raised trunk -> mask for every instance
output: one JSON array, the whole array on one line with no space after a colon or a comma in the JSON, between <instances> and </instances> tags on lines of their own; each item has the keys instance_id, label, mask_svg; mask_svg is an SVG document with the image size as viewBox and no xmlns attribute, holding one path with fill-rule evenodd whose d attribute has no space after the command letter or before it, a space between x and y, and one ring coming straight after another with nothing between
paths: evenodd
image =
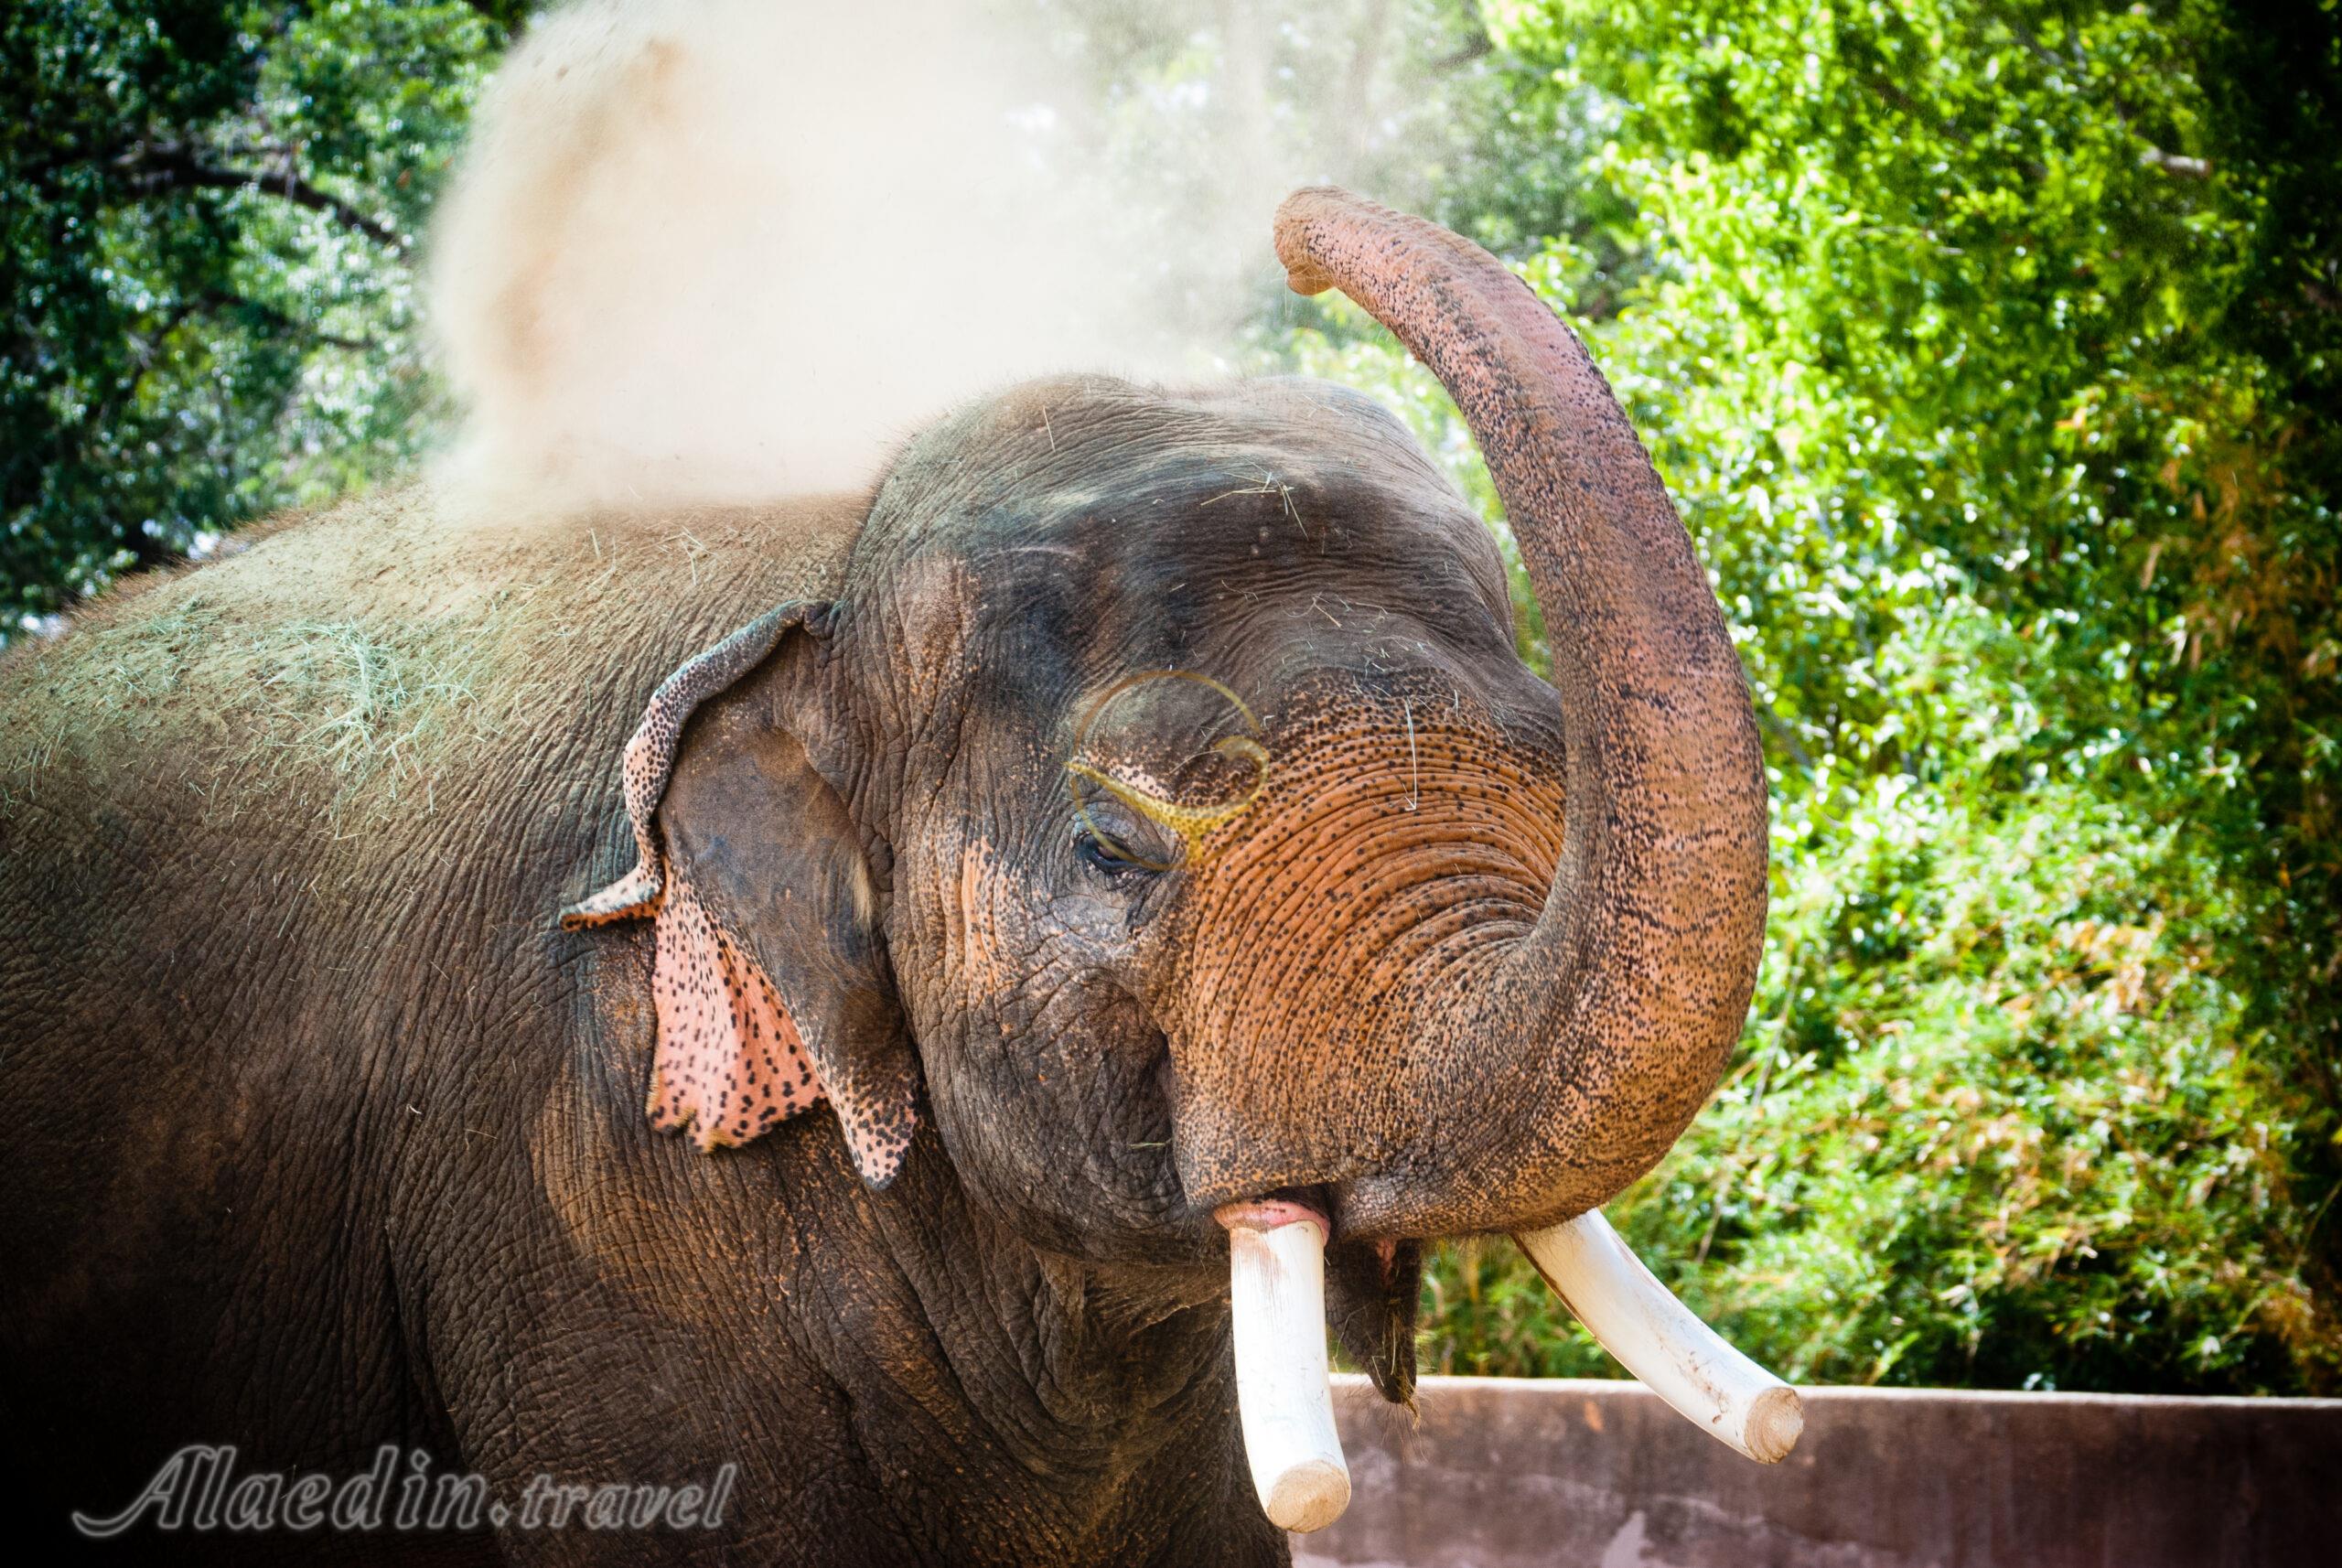
<instances>
[{"instance_id":1,"label":"raised trunk","mask_svg":"<svg viewBox=\"0 0 2342 1568\"><path fill-rule=\"evenodd\" d=\"M1405 1074L1422 1123L1405 1158L1349 1184L1341 1202L1346 1230L1512 1229L1569 1217L1603 1202L1658 1160L1714 1088L1744 1021L1757 966L1767 901L1767 805L1761 756L1743 673L1714 595L1674 508L1622 410L1575 335L1500 263L1467 240L1335 188L1296 191L1278 211L1275 244L1297 292L1339 287L1390 328L1452 393L1484 453L1546 618L1568 733L1563 848L1537 927L1514 950L1469 977L1445 974L1412 999Z\"/></svg>"}]
</instances>

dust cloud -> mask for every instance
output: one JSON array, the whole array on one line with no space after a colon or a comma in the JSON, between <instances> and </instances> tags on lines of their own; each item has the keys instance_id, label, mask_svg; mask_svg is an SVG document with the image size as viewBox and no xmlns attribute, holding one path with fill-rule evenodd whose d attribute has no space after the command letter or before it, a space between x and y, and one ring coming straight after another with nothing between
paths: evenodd
<instances>
[{"instance_id":1,"label":"dust cloud","mask_svg":"<svg viewBox=\"0 0 2342 1568\"><path fill-rule=\"evenodd\" d=\"M1209 178L1185 180L1176 201L1099 151L1097 81L1050 42L1049 9L907 0L865 8L787 0L582 0L537 19L482 94L471 143L435 221L429 251L429 322L465 420L444 477L540 511L587 506L732 501L865 484L900 441L952 402L1034 374L1076 369L1157 377L1205 369L1273 265L1268 236L1275 201L1294 185L1343 175L1328 159L1282 155L1246 127L1259 88L1235 95L1210 144L1163 153L1211 158ZM1262 69L1262 51L1230 48L1227 69Z\"/></svg>"}]
</instances>

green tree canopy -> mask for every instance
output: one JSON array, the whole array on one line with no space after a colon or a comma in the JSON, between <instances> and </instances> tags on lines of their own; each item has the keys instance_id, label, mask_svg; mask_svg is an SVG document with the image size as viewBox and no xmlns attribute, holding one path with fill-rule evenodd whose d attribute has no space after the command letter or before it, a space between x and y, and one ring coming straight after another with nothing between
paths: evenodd
<instances>
[{"instance_id":1,"label":"green tree canopy","mask_svg":"<svg viewBox=\"0 0 2342 1568\"><path fill-rule=\"evenodd\" d=\"M0 16L0 295L8 305L0 354L0 625L57 613L119 572L179 556L227 526L291 503L326 499L415 451L434 401L415 329L410 252L461 135L473 88L506 36L500 7L443 4L220 4L194 0L23 0Z\"/></svg>"},{"instance_id":2,"label":"green tree canopy","mask_svg":"<svg viewBox=\"0 0 2342 1568\"><path fill-rule=\"evenodd\" d=\"M1628 1208L1628 1227L1751 1347L1813 1377L2178 1390L2330 1387L2337 1369L2334 1243L2319 1230L2336 1187L2342 948L2336 568L2342 556L2342 17L2332 5L2065 5L1947 0L1835 7L1745 0L1617 6L1524 0L1490 8L1497 40L1541 75L1521 116L1610 127L1589 168L1632 215L1604 231L1516 246L1526 276L1582 324L1658 456L1738 627L1777 781L1777 903L1770 955L1744 1056L1718 1101ZM1592 1370L1519 1266L1473 1255L1442 1277L1458 1367ZM1477 482L1445 402L1375 336L1336 316L1302 360L1383 384Z\"/></svg>"}]
</instances>

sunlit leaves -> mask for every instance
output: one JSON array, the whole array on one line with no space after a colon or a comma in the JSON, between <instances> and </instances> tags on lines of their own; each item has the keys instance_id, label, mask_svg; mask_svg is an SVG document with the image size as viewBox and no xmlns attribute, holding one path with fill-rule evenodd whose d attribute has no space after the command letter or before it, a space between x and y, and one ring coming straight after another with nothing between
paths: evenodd
<instances>
[{"instance_id":1,"label":"sunlit leaves","mask_svg":"<svg viewBox=\"0 0 2342 1568\"><path fill-rule=\"evenodd\" d=\"M1776 783L1777 916L1750 1035L1727 1086L1669 1162L1624 1202L1624 1224L1754 1348L1813 1377L2170 1389L2328 1387L2342 1368L2322 1204L2337 1181L2335 683L2342 450L2333 436L2342 317L2314 306L2337 262L2342 145L2304 100L2263 110L2222 65L2250 60L2264 80L2342 81L2332 8L2232 20L2216 5L1778 5L1757 0L1618 6L1527 0L1491 7L1499 39L1546 66L1556 101L1606 103L1617 126L1590 166L1637 209L1637 283L1588 336L1671 484L1741 636ZM1601 1364L1583 1338L1552 1337L1522 1270L1483 1253L1442 1265L1439 1355L1468 1369L1584 1371ZM1557 304L1586 275L1560 246L1530 263ZM1443 413L1395 368L1381 378L1450 453ZM2321 67L2266 59L2272 32ZM2275 311L2296 324L2283 343L2261 326Z\"/></svg>"},{"instance_id":2,"label":"sunlit leaves","mask_svg":"<svg viewBox=\"0 0 2342 1568\"><path fill-rule=\"evenodd\" d=\"M472 5L349 0L304 6L91 4L33 0L0 18L0 177L7 181L0 283L11 312L0 337L0 637L94 590L121 570L174 557L247 517L335 495L416 452L435 393L419 358L412 242L460 138L472 91L504 36Z\"/></svg>"}]
</instances>

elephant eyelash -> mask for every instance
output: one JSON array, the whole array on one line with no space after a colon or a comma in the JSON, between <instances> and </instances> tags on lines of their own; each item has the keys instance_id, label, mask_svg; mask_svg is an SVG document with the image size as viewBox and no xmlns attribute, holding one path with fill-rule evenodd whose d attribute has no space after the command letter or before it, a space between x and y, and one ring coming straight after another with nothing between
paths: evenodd
<instances>
[{"instance_id":1,"label":"elephant eyelash","mask_svg":"<svg viewBox=\"0 0 2342 1568\"><path fill-rule=\"evenodd\" d=\"M1151 868L1117 854L1098 835L1085 829L1076 832L1073 845L1076 854L1084 864L1108 876L1118 878L1132 875L1150 873Z\"/></svg>"}]
</instances>

